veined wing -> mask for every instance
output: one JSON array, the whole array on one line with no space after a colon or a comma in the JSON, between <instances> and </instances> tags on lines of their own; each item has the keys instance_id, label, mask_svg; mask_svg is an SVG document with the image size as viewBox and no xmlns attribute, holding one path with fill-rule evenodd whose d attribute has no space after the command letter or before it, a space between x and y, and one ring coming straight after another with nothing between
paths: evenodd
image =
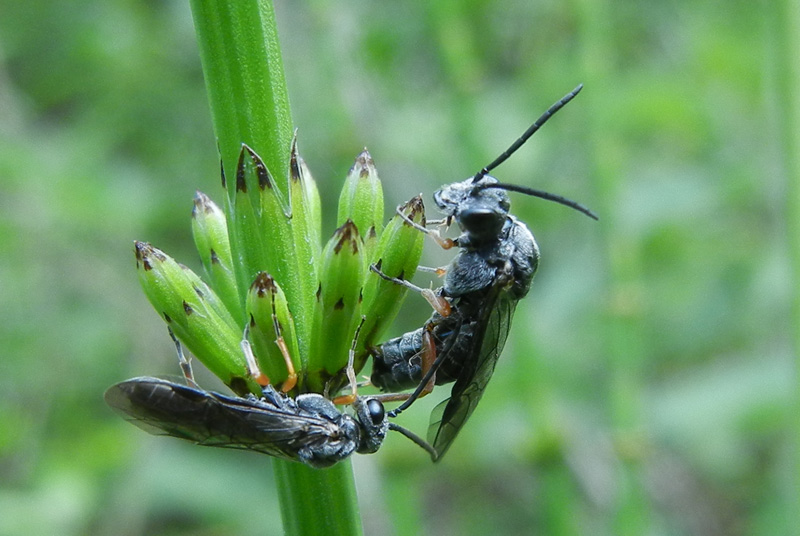
<instances>
[{"instance_id":1,"label":"veined wing","mask_svg":"<svg viewBox=\"0 0 800 536\"><path fill-rule=\"evenodd\" d=\"M106 390L105 400L111 407L136 426L154 435L167 435L195 442L201 445L252 450L284 459L304 461L301 450L313 450L319 445L330 447L332 441L343 440L346 444L348 439L340 436L340 427L329 419L300 411L292 399L276 396L274 401L230 397L197 389L159 378L141 377L119 383Z\"/></svg>"},{"instance_id":2,"label":"veined wing","mask_svg":"<svg viewBox=\"0 0 800 536\"><path fill-rule=\"evenodd\" d=\"M473 353L460 359L462 364L462 369L452 389L450 398L437 405L432 412L428 435L428 440L436 451L439 459L444 455L476 407L492 375L507 338L517 301L503 288L498 287L495 300L488 299L483 310L474 326Z\"/></svg>"}]
</instances>

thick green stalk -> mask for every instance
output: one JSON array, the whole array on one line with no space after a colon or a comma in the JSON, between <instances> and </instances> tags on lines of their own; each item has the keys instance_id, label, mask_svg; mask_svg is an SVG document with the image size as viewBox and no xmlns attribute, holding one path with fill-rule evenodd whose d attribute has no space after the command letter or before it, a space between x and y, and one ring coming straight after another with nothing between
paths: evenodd
<instances>
[{"instance_id":1,"label":"thick green stalk","mask_svg":"<svg viewBox=\"0 0 800 536\"><path fill-rule=\"evenodd\" d=\"M234 208L237 189L231 185L236 181L237 162L244 142L260 156L285 200L289 199L289 162L293 131L272 2L268 0L249 1L233 0L192 0L191 4L216 137L228 186L227 212L229 229L236 230ZM357 534L361 532L352 471L348 461L326 470L315 470L298 463L273 460L283 516L285 534ZM258 258L258 252L243 251L243 242L235 231L231 231L231 249L241 304L244 308L246 293L258 268L243 263L241 259ZM303 338L310 320L296 313L299 338ZM293 298L293 289L285 288L288 297Z\"/></svg>"},{"instance_id":2,"label":"thick green stalk","mask_svg":"<svg viewBox=\"0 0 800 536\"><path fill-rule=\"evenodd\" d=\"M234 0L192 0L191 4L215 131L226 174L231 178L235 170L242 143L247 143L264 161L271 172L278 178L278 187L286 196L289 158L293 130L273 6L269 0L243 2Z\"/></svg>"},{"instance_id":3,"label":"thick green stalk","mask_svg":"<svg viewBox=\"0 0 800 536\"><path fill-rule=\"evenodd\" d=\"M192 0L191 5L215 133L226 179L230 182L234 180L242 144L245 143L259 155L272 175L284 199L288 199L288 178L289 158L293 130L272 3L268 0L242 2L234 0ZM249 265L238 261L242 256L236 236L232 236L232 248L241 304L255 274ZM227 212L230 230L236 228L231 222L235 217L233 206L237 189L229 186Z\"/></svg>"},{"instance_id":4,"label":"thick green stalk","mask_svg":"<svg viewBox=\"0 0 800 536\"><path fill-rule=\"evenodd\" d=\"M299 463L275 459L272 466L277 480L280 484L279 489L285 535L313 535L322 534L334 536L339 535L345 536L361 534L362 530L357 505L357 499L350 460L345 460L327 469L314 469ZM300 496L304 500L296 500Z\"/></svg>"}]
</instances>

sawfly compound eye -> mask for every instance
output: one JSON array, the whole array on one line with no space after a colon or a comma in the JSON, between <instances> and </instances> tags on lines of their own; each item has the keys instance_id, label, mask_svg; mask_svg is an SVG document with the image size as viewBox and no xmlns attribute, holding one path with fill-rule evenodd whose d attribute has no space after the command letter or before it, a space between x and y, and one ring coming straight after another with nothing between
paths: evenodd
<instances>
[{"instance_id":1,"label":"sawfly compound eye","mask_svg":"<svg viewBox=\"0 0 800 536\"><path fill-rule=\"evenodd\" d=\"M461 212L458 216L458 221L463 228L480 235L496 236L506 220L506 213L496 211L489 209L469 209Z\"/></svg>"},{"instance_id":2,"label":"sawfly compound eye","mask_svg":"<svg viewBox=\"0 0 800 536\"><path fill-rule=\"evenodd\" d=\"M369 399L366 403L369 416L373 425L378 426L382 424L385 418L385 412L383 404L379 401L374 399Z\"/></svg>"}]
</instances>

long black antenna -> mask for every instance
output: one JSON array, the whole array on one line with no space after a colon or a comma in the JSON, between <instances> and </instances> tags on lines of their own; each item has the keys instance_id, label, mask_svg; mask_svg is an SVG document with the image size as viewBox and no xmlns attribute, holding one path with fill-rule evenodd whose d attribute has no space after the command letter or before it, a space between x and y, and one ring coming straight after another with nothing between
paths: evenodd
<instances>
[{"instance_id":1,"label":"long black antenna","mask_svg":"<svg viewBox=\"0 0 800 536\"><path fill-rule=\"evenodd\" d=\"M437 461L439 456L435 449L428 443L416 434L405 428L392 422L389 422L389 429L399 432L429 453L433 461Z\"/></svg>"},{"instance_id":2,"label":"long black antenna","mask_svg":"<svg viewBox=\"0 0 800 536\"><path fill-rule=\"evenodd\" d=\"M473 178L473 182L479 181L492 170L504 162L515 152L559 110L575 97L581 90L584 85L580 84L577 87L553 105L532 124L511 146L492 162L476 174Z\"/></svg>"},{"instance_id":3,"label":"long black antenna","mask_svg":"<svg viewBox=\"0 0 800 536\"><path fill-rule=\"evenodd\" d=\"M478 185L474 189L479 190L494 188L517 192L555 202L574 209L582 213L595 220L599 220L599 217L591 210L585 206L579 203L559 195L540 190L512 184L500 183L490 183Z\"/></svg>"}]
</instances>

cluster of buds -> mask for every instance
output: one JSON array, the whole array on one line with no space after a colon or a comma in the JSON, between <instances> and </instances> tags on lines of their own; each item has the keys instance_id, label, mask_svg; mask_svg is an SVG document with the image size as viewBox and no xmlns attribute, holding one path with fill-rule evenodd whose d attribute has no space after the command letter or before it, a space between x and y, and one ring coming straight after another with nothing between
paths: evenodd
<instances>
[{"instance_id":1,"label":"cluster of buds","mask_svg":"<svg viewBox=\"0 0 800 536\"><path fill-rule=\"evenodd\" d=\"M192 216L193 237L206 274L205 280L148 243L135 242L138 277L149 300L186 348L237 394L259 393L265 380L291 394L307 392L335 393L347 383L345 372L356 331L355 372L364 367L370 347L380 343L406 295L406 288L385 280L370 271L370 264L378 265L384 273L399 278L411 278L417 269L424 237L397 213L384 228L383 192L374 164L366 149L355 160L340 196L336 231L323 247L322 241L320 197L314 181L297 152L296 140L291 149L288 184L277 183L257 153L243 144L233 180L221 179L227 194L225 212L203 193L196 194ZM415 197L397 210L408 220L424 225L424 210L421 198ZM263 378L255 378L242 349L242 336L246 336Z\"/></svg>"}]
</instances>

